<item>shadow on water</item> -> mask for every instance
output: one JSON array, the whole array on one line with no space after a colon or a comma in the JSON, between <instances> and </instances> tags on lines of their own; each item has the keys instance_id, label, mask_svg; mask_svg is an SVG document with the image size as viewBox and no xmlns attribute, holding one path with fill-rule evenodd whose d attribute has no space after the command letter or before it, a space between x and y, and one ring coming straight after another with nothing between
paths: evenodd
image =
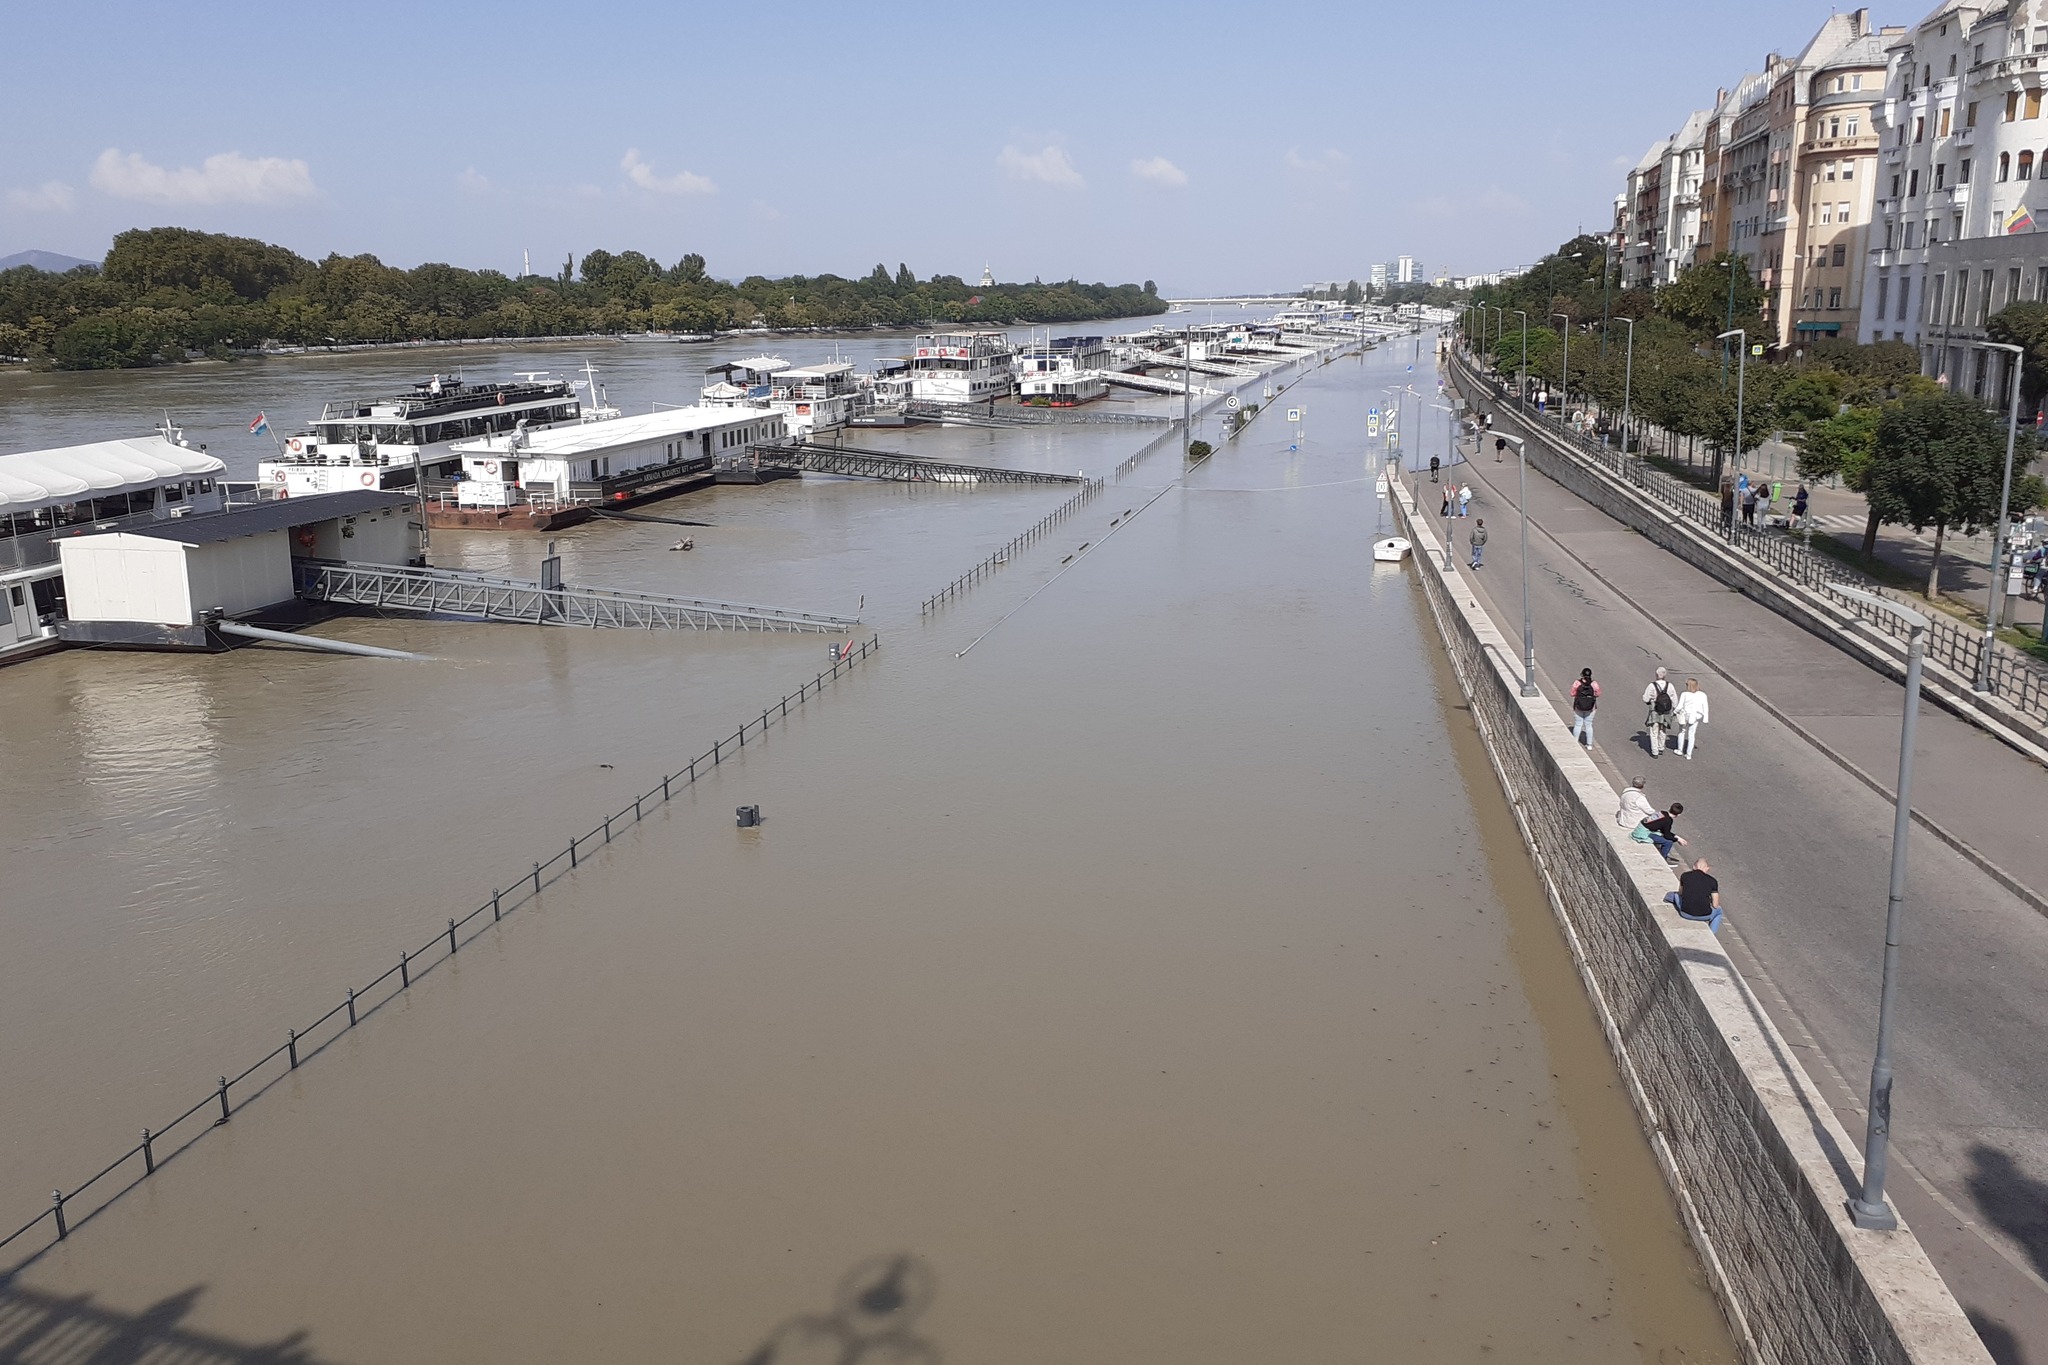
<instances>
[{"instance_id":1,"label":"shadow on water","mask_svg":"<svg viewBox=\"0 0 2048 1365\"><path fill-rule=\"evenodd\" d=\"M1980 1142L1971 1149L1972 1168L1967 1183L1979 1211L1995 1226L2022 1245L2036 1273L2048 1275L2048 1184L2027 1175L2008 1153Z\"/></svg>"},{"instance_id":2,"label":"shadow on water","mask_svg":"<svg viewBox=\"0 0 2048 1365\"><path fill-rule=\"evenodd\" d=\"M195 1285L132 1314L93 1304L89 1295L64 1296L42 1293L0 1280L0 1365L137 1365L144 1361L176 1361L184 1365L315 1365L317 1358L304 1346L304 1332L295 1332L273 1343L251 1345L179 1326L195 1307L202 1289Z\"/></svg>"},{"instance_id":3,"label":"shadow on water","mask_svg":"<svg viewBox=\"0 0 2048 1365\"><path fill-rule=\"evenodd\" d=\"M905 1253L876 1256L854 1267L839 1283L829 1315L799 1314L781 1324L741 1365L939 1365L943 1358L937 1347L913 1333L913 1322L928 1308L936 1289L935 1278L926 1263Z\"/></svg>"}]
</instances>

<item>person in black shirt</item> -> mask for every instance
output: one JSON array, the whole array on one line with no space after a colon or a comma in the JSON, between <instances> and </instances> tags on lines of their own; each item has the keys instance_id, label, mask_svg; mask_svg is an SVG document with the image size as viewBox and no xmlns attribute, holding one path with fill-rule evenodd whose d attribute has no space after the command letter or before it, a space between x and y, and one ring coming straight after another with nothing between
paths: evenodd
<instances>
[{"instance_id":1,"label":"person in black shirt","mask_svg":"<svg viewBox=\"0 0 2048 1365\"><path fill-rule=\"evenodd\" d=\"M1680 890L1666 895L1665 902L1674 906L1682 919L1707 923L1710 931L1718 933L1724 914L1718 893L1718 882L1705 859L1701 859L1680 876Z\"/></svg>"},{"instance_id":2,"label":"person in black shirt","mask_svg":"<svg viewBox=\"0 0 2048 1365\"><path fill-rule=\"evenodd\" d=\"M1673 802L1669 809L1647 818L1641 822L1660 853L1669 861L1674 846L1685 846L1686 841L1675 833L1673 820L1684 812L1683 803Z\"/></svg>"}]
</instances>

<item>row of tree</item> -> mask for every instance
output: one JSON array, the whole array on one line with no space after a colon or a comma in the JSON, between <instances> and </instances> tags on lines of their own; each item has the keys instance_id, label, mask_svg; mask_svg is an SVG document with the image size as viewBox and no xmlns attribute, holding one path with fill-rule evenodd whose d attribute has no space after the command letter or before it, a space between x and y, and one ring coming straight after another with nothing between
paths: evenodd
<instances>
[{"instance_id":1,"label":"row of tree","mask_svg":"<svg viewBox=\"0 0 2048 1365\"><path fill-rule=\"evenodd\" d=\"M1771 335L1760 313L1764 294L1740 258L1729 253L1691 266L1672 284L1654 289L1613 290L1600 239L1582 235L1566 243L1523 276L1477 290L1465 325L1503 375L1526 373L1571 401L1593 399L1604 413L1620 413L1625 393L1631 417L1710 448L1717 482L1727 452L1752 449L1781 433L1800 448L1799 471L1808 480L1835 476L1866 497L1869 512L1860 551L1871 557L1882 523L1935 530L1929 594L1938 592L1942 540L1951 529L1971 535L1997 518L2007 437L2005 415L1921 375L1918 352L1903 343L1852 344L1821 340L1791 355L1776 347L1746 358L1737 350L1747 338ZM1989 322L1991 335L2029 347L2022 378L2022 406L2031 414L2048 394L2048 305L2014 304ZM2048 488L2029 471L2035 449L2031 421L2020 433L2010 510L2016 516L2043 504ZM1727 342L1716 339L1736 329L1747 335Z\"/></svg>"},{"instance_id":2,"label":"row of tree","mask_svg":"<svg viewBox=\"0 0 2048 1365\"><path fill-rule=\"evenodd\" d=\"M956 276L917 277L906 264L851 279L834 276L749 277L736 283L711 278L702 255L690 253L668 268L641 252L594 250L553 277L523 277L434 263L403 271L368 255L331 255L317 263L262 241L174 228L124 231L101 264L58 274L23 266L0 273L0 354L66 368L119 368L236 352L272 343L305 345L658 331L704 332L761 326L780 329L1077 322L1164 312L1155 285L1065 282L971 286Z\"/></svg>"}]
</instances>

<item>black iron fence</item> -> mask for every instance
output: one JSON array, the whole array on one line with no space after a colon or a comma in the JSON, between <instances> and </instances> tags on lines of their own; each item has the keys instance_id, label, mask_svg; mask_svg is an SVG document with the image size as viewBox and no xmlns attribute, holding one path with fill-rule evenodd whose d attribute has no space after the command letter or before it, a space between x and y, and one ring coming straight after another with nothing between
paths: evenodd
<instances>
[{"instance_id":1,"label":"black iron fence","mask_svg":"<svg viewBox=\"0 0 2048 1365\"><path fill-rule=\"evenodd\" d=\"M1089 480L1080 492L1033 525L921 603L920 615L928 614L991 574L1017 552L1034 542L1070 516L1100 492L1104 485L1102 480Z\"/></svg>"},{"instance_id":2,"label":"black iron fence","mask_svg":"<svg viewBox=\"0 0 2048 1365\"><path fill-rule=\"evenodd\" d=\"M204 1096L164 1125L142 1129L139 1141L80 1183L52 1192L48 1207L0 1240L3 1249L42 1229L47 1239L20 1255L19 1265L69 1234L74 1222L104 1207L123 1192L154 1174L162 1163L199 1140L212 1128L227 1124L238 1110L405 990L513 910L537 898L546 886L571 873L592 849L607 846L618 833L743 750L752 736L757 745L771 727L879 650L879 636L840 647L829 668L742 723L732 736L717 740L710 749L586 832L572 837L565 848L540 861L464 915L451 918L418 947L401 951L395 964L362 985L348 987L342 1000L303 1026L288 1029L285 1041L234 1075L223 1074Z\"/></svg>"},{"instance_id":3,"label":"black iron fence","mask_svg":"<svg viewBox=\"0 0 2048 1365\"><path fill-rule=\"evenodd\" d=\"M1924 646L1929 658L1974 684L1985 665L1985 631L1895 590L1851 567L1812 550L1797 532L1759 528L1739 522L1717 498L1565 423L1562 414L1535 414L1523 408L1516 414L1532 433L1539 431L1549 444L1625 482L1749 558L1759 562L1889 636L1904 641L1909 630L1896 616L1858 601L1837 589L1846 585L1914 607L1930 620ZM2003 642L1992 640L1988 669L1990 692L2035 723L2048 724L2048 668ZM1457 363L1470 393L1485 394L1491 386L1462 356ZM1511 408L1512 399L1495 406Z\"/></svg>"}]
</instances>

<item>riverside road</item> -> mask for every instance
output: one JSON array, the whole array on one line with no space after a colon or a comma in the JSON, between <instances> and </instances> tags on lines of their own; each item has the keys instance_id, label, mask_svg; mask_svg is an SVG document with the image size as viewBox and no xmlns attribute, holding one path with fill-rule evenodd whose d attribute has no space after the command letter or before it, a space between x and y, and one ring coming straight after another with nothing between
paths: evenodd
<instances>
[{"instance_id":1,"label":"riverside road","mask_svg":"<svg viewBox=\"0 0 2048 1365\"><path fill-rule=\"evenodd\" d=\"M1763 606L1725 587L1532 470L1528 479L1530 591L1540 685L1566 725L1565 688L1584 666L1603 683L1595 756L1613 782L1643 774L1654 804L1684 803L1685 858L1706 856L1720 880L1731 952L1851 1131L1860 1137L1875 1024L1893 805L1830 758L1830 750L1889 787L1895 778L1902 688ZM2000 1362L2048 1362L2048 1059L2039 1041L2048 1034L2048 917L1918 825L1913 830L1906 955L1897 1040L1892 1194ZM1914 805L2028 888L2048 893L2048 842L2039 835L2048 785L2038 765L1929 703L1921 709ZM1516 463L1464 440L1444 479L1474 486L1470 517L1452 521L1460 562L1469 562L1469 534L1483 516L1490 534L1484 568L1467 576L1505 634L1520 638L1522 581ZM1680 685L1693 676L1711 696L1712 722L1701 729L1696 759L1650 754L1638 697L1659 665ZM1797 724L1790 725L1730 682L1732 678ZM1422 505L1440 505L1424 471Z\"/></svg>"}]
</instances>

